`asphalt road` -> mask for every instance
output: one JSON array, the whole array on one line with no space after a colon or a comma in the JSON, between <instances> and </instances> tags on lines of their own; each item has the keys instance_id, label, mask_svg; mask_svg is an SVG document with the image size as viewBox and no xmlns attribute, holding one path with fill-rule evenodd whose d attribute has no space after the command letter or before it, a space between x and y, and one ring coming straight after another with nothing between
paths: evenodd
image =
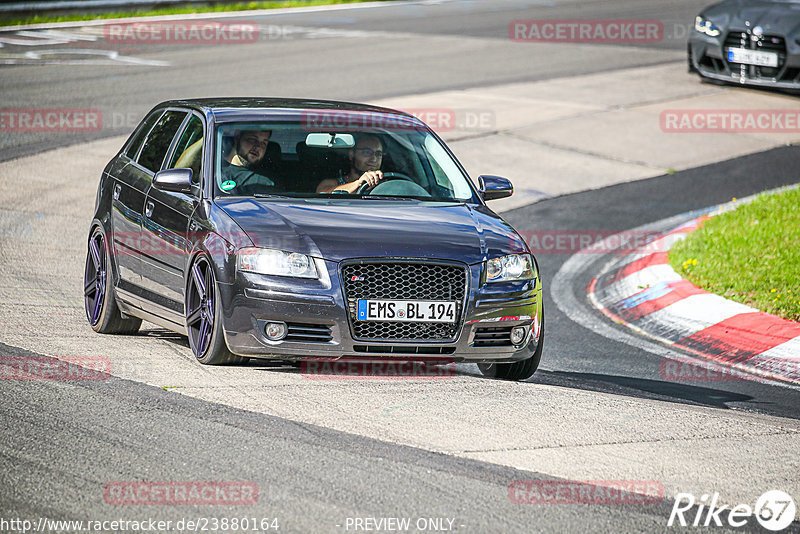
<instances>
[{"instance_id":1,"label":"asphalt road","mask_svg":"<svg viewBox=\"0 0 800 534\"><path fill-rule=\"evenodd\" d=\"M582 232L615 232L634 228L667 218L797 182L796 168L800 162L800 151L795 147L786 147L669 175L556 198L504 213L504 217L518 229L552 230ZM682 383L665 380L660 368L662 358L601 337L586 328L575 328L575 324L561 313L553 301L551 292L547 292L545 303L549 323L546 371L536 373L535 380L544 383L727 409L747 410L796 419L800 417L800 390L751 381L721 381L703 384ZM586 301L586 287L607 259L605 255L598 255L597 260L571 288L578 300ZM539 254L537 258L545 280L552 279L568 256L561 254ZM599 311L595 311L598 318L604 317Z\"/></svg>"},{"instance_id":2,"label":"asphalt road","mask_svg":"<svg viewBox=\"0 0 800 534\"><path fill-rule=\"evenodd\" d=\"M0 50L0 64L12 62L0 68L0 91L3 95L3 108L58 108L97 109L103 113L103 127L97 131L78 133L27 132L0 136L0 161L35 153L43 149L129 132L155 103L168 99L213 96L281 96L363 101L393 96L550 78L685 60L685 38L700 4L696 0L627 2L545 1L474 1L463 1L387 3L375 8L316 12L305 14L267 14L248 18L262 27L259 41L246 44L191 45L150 42L123 43L107 41L102 27L60 29L77 37L69 43L35 46L35 37L25 37L26 46L7 41ZM569 43L513 43L509 38L509 22L519 19L569 19L573 18L636 19L658 20L664 25L663 41L642 45L588 45ZM0 32L0 37L23 39L14 32ZM331 46L323 37L342 37ZM126 58L146 64L129 64ZM103 54L118 54L117 60Z\"/></svg>"},{"instance_id":3,"label":"asphalt road","mask_svg":"<svg viewBox=\"0 0 800 534\"><path fill-rule=\"evenodd\" d=\"M10 383L0 390L0 421L4 424L0 460L3 472L2 517L21 517L36 522L43 516L51 520L148 519L178 521L182 518L237 517L278 519L281 532L348 532L347 518L388 517L443 520L455 532L565 532L578 523L599 532L612 524L617 531L658 531L670 513L671 501L623 506L586 504L565 506L516 504L508 499L508 485L515 480L553 481L553 477L411 448L197 400L133 382L112 378L101 381ZM258 487L258 502L254 505L177 506L118 506L103 498L103 489L109 482L139 480L144 472L153 481L217 480L254 482ZM6 346L1 348L5 354L32 355Z\"/></svg>"},{"instance_id":4,"label":"asphalt road","mask_svg":"<svg viewBox=\"0 0 800 534\"><path fill-rule=\"evenodd\" d=\"M508 384L478 377L473 367L461 366L455 379L440 383L317 384L297 377L297 372L254 363L242 368L204 368L193 362L184 339L147 325L138 337L98 336L87 328L78 296L84 249L84 232L95 183L70 183L74 176L51 173L18 175L6 170L0 233L2 356L45 354L109 354L121 378L83 382L0 381L0 518L99 519L233 517L279 518L282 532L343 532L348 517L449 518L459 532L648 532L665 530L673 493L653 505L521 505L510 502L507 486L514 480L554 480L553 472L581 480L632 478L643 472L655 480L679 480L687 489L697 487L756 496L787 478L795 463L799 390L765 382L676 383L659 376L660 356L604 337L566 317L546 290L547 340L541 369L527 384ZM666 29L693 19L699 2L616 2L420 2L351 11L265 16L260 24L351 31L334 48L307 29L255 44L212 47L150 46L121 50L120 54L169 66L58 64L35 58L39 64L0 66L3 108L93 107L104 111L104 128L87 134L20 133L0 137L1 161L129 131L152 104L171 97L259 94L369 100L394 95L542 79L683 60L683 39L676 37L648 46L531 45L508 41L508 20L544 18L642 18L662 20ZM703 168L546 200L505 214L519 230L597 231L622 230L797 181L798 148L786 147ZM115 506L103 499L103 488L111 481L229 480L254 482L260 490L257 506ZM551 280L568 256L544 253L538 256L544 281ZM65 49L105 47L94 40L53 47L50 61L66 58ZM574 296L584 299L589 272L570 287ZM62 163L66 171L79 164L75 150ZM0 58L11 58L21 48L6 44ZM747 431L766 441L747 441ZM88 149L86 158L107 158Z\"/></svg>"},{"instance_id":5,"label":"asphalt road","mask_svg":"<svg viewBox=\"0 0 800 534\"><path fill-rule=\"evenodd\" d=\"M540 471L481 461L405 445L393 435L380 439L299 420L269 415L280 403L311 401L321 407L322 421L337 419L336 408L368 412L376 397L385 421L407 433L408 407L425 417L431 412L448 426L464 426L460 419L475 406L519 424L514 408L525 402L535 417L547 418L550 411L581 433L605 437L587 421L618 426L609 398L630 398L623 423L646 436L669 418L685 418L686 432L693 435L692 420L712 418L721 411L750 412L771 425L760 413L797 420L800 392L779 385L744 381L703 384L670 382L659 376L660 357L601 337L563 316L546 290L547 340L541 370L526 384L514 385L480 378L470 366L461 366L456 380L423 384L347 383L318 387L308 381L290 382L297 371L254 363L225 375L193 363L184 339L147 326L141 336L98 336L83 326L80 307L49 306L35 294L48 289L38 269L14 274L28 277L31 302L5 315L7 321L35 321L35 310L54 310L43 330L54 339L38 343L66 343L85 355L124 350L144 372L158 360L167 373L163 388L115 377L94 381L3 381L0 390L0 464L3 482L0 497L3 518L74 520L144 519L161 520L248 517L278 519L282 532L347 532L348 519L398 517L453 520L453 532L571 532L578 528L596 532L649 532L663 530L672 506L671 496L652 504L519 504L509 501L509 484L516 480L553 481L559 479ZM799 156L793 149L779 149L711 167L547 200L505 214L519 228L557 228L563 230L620 230L793 182ZM104 497L103 488L118 481L199 481L246 481L260 488L257 505L118 506ZM211 381L218 403L193 398L184 366L197 378ZM257 412L228 406L229 394L239 392L270 407ZM567 255L538 255L544 280L552 279ZM570 438L570 429L549 427L541 447L548 448ZM574 412L584 408L581 394L597 395L594 418ZM2 344L0 355L37 357L23 348ZM496 421L488 420L467 433L499 432ZM581 279L571 289L580 299L588 280ZM731 468L736 473L750 473L756 462ZM567 453L577 464L582 461L579 448ZM184 396L166 385L187 384ZM75 316L78 326L62 319L61 315ZM43 265L54 266L54 259L43 257ZM702 410L681 413L690 404ZM438 412L423 402L430 397ZM35 335L33 325L20 325Z\"/></svg>"}]
</instances>

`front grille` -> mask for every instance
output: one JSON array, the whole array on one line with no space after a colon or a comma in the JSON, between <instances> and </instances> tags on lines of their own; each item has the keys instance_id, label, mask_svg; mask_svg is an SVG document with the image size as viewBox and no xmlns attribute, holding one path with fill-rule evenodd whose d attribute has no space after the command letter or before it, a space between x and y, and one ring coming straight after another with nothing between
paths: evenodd
<instances>
[{"instance_id":1,"label":"front grille","mask_svg":"<svg viewBox=\"0 0 800 534\"><path fill-rule=\"evenodd\" d=\"M502 327L482 327L475 330L473 341L473 346L478 347L487 347L510 346L512 345L510 337L510 333L513 326L506 326Z\"/></svg>"},{"instance_id":2,"label":"front grille","mask_svg":"<svg viewBox=\"0 0 800 534\"><path fill-rule=\"evenodd\" d=\"M401 340L452 341L457 335L460 327L467 282L466 267L462 265L407 261L385 262L365 262L345 264L342 269L345 298L348 303L352 336L359 340L378 340L382 341ZM456 301L456 323L403 322L391 321L356 321L357 299L428 300Z\"/></svg>"},{"instance_id":3,"label":"front grille","mask_svg":"<svg viewBox=\"0 0 800 534\"><path fill-rule=\"evenodd\" d=\"M331 329L329 326L315 324L293 323L287 323L287 333L284 339L286 341L319 342L324 343L332 340Z\"/></svg>"},{"instance_id":4,"label":"front grille","mask_svg":"<svg viewBox=\"0 0 800 534\"><path fill-rule=\"evenodd\" d=\"M723 47L723 51L726 63L734 76L741 74L748 78L776 78L786 62L786 45L784 37L772 35L763 35L754 39L752 35L744 31L732 31L726 36ZM728 48L741 48L760 51L778 53L778 67L771 67L744 65L727 61Z\"/></svg>"}]
</instances>

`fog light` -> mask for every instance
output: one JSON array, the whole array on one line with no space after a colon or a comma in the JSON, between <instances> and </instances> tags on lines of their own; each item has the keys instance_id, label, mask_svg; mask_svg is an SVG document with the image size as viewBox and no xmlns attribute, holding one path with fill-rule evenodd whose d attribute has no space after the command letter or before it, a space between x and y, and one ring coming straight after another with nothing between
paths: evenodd
<instances>
[{"instance_id":1,"label":"fog light","mask_svg":"<svg viewBox=\"0 0 800 534\"><path fill-rule=\"evenodd\" d=\"M510 340L513 345L517 345L521 343L525 338L527 331L526 327L522 326L518 326L511 329L510 335Z\"/></svg>"},{"instance_id":2,"label":"fog light","mask_svg":"<svg viewBox=\"0 0 800 534\"><path fill-rule=\"evenodd\" d=\"M282 339L286 336L287 332L287 325L282 322L270 322L265 325L264 331L267 338L273 341L277 341Z\"/></svg>"}]
</instances>

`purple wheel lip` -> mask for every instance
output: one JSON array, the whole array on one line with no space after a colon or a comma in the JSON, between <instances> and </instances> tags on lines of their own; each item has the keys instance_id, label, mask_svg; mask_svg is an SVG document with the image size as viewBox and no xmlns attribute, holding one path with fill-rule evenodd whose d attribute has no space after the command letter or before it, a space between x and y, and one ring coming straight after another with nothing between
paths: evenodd
<instances>
[{"instance_id":1,"label":"purple wheel lip","mask_svg":"<svg viewBox=\"0 0 800 534\"><path fill-rule=\"evenodd\" d=\"M96 232L89 241L84 281L85 310L91 326L96 326L102 312L102 307L106 289L106 280L107 272L105 262L105 239L102 233Z\"/></svg>"},{"instance_id":2,"label":"purple wheel lip","mask_svg":"<svg viewBox=\"0 0 800 534\"><path fill-rule=\"evenodd\" d=\"M215 300L213 282L211 278L210 264L204 259L199 259L192 268L192 275L189 282L187 294L187 304L186 308L187 330L191 347L196 357L201 357L208 348L213 334ZM204 273L201 265L205 266ZM199 323L197 327L193 326Z\"/></svg>"}]
</instances>

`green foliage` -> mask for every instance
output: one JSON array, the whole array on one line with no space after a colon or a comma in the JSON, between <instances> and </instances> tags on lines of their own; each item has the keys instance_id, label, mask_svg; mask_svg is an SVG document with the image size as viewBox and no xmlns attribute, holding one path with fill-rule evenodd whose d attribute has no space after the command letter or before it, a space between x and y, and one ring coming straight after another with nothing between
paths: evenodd
<instances>
[{"instance_id":1,"label":"green foliage","mask_svg":"<svg viewBox=\"0 0 800 534\"><path fill-rule=\"evenodd\" d=\"M669 253L670 266L695 285L733 300L790 320L800 321L800 188L772 195L761 195L753 202L709 219L701 228L673 247Z\"/></svg>"},{"instance_id":2,"label":"green foliage","mask_svg":"<svg viewBox=\"0 0 800 534\"><path fill-rule=\"evenodd\" d=\"M168 15L251 10L284 8L356 3L373 0L278 0L276 1L256 1L222 5L174 7L146 10L89 14L72 14L60 16L47 16L37 15L21 18L0 19L0 26L88 20Z\"/></svg>"}]
</instances>

